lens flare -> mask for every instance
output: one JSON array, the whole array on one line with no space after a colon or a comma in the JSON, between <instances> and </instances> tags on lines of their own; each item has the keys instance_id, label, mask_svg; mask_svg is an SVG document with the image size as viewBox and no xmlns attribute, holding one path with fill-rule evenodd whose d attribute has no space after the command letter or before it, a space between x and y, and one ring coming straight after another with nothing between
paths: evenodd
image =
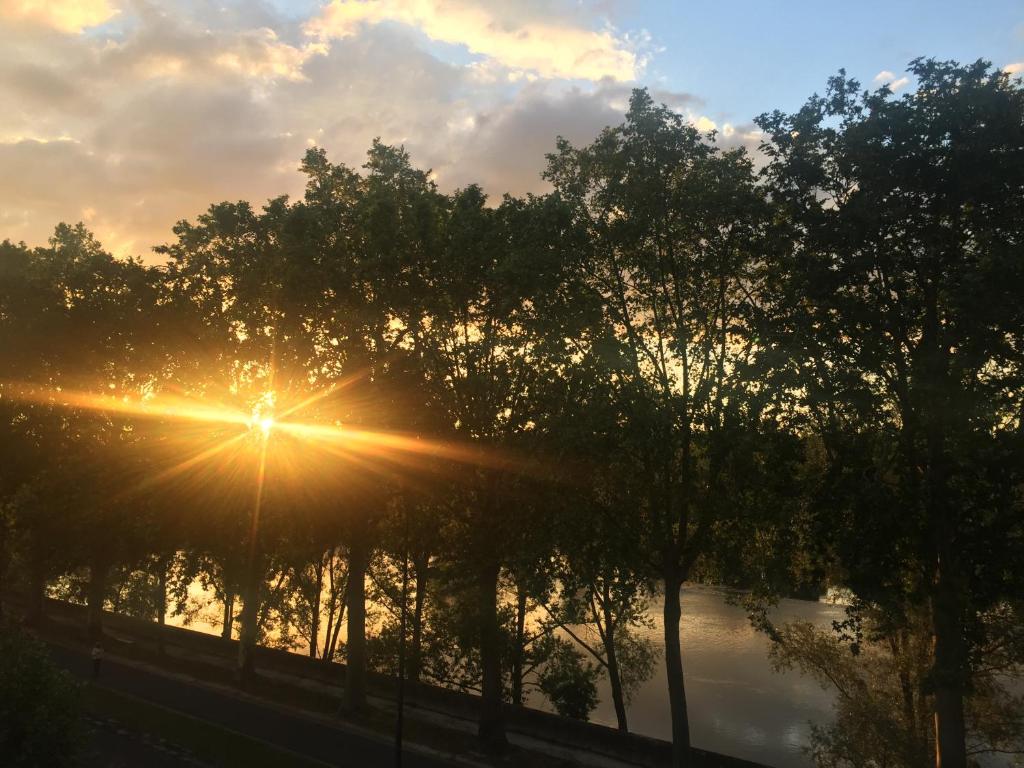
<instances>
[{"instance_id":1,"label":"lens flare","mask_svg":"<svg viewBox=\"0 0 1024 768\"><path fill-rule=\"evenodd\" d=\"M237 392L224 400L211 397L194 397L165 393L151 393L136 397L109 392L100 393L56 387L45 387L18 382L1 382L2 396L14 401L61 409L99 412L112 416L133 417L158 425L163 440L173 446L178 455L166 468L156 472L132 491L153 487L157 482L168 481L213 460L246 464L254 459L245 456L246 434L259 438L261 466L267 462L268 450L278 464L291 465L297 474L332 474L332 467L347 464L360 470L401 471L439 471L446 465L472 465L493 468L505 468L523 463L487 448L475 441L464 442L432 439L419 435L390 431L380 431L324 419L311 422L300 421L301 412L343 390L345 381L278 408L276 392L262 392L245 409L231 404L239 399Z\"/></svg>"}]
</instances>

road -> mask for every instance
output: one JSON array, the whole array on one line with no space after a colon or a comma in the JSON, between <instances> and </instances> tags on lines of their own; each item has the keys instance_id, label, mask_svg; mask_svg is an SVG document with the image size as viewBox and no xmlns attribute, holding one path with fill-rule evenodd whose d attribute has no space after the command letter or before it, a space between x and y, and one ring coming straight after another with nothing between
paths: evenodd
<instances>
[{"instance_id":1,"label":"road","mask_svg":"<svg viewBox=\"0 0 1024 768\"><path fill-rule=\"evenodd\" d=\"M97 684L203 720L340 768L393 765L395 761L394 745L384 738L351 732L249 700L240 698L152 671L124 664L108 656L103 662ZM54 661L80 678L88 679L91 675L91 662L86 651L51 644L50 648ZM405 751L402 762L403 768L450 768L454 763L420 753Z\"/></svg>"}]
</instances>

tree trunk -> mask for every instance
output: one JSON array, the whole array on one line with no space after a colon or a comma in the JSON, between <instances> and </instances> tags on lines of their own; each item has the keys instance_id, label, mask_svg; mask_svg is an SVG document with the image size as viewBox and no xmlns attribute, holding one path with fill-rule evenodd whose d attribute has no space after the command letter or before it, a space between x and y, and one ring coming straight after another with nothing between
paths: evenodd
<instances>
[{"instance_id":1,"label":"tree trunk","mask_svg":"<svg viewBox=\"0 0 1024 768\"><path fill-rule=\"evenodd\" d=\"M334 625L335 615L338 608L337 601L337 586L335 578L335 565L336 551L333 547L329 553L329 558L327 566L328 585L328 613L324 639L324 648L321 654L321 661L328 664L333 656L332 630Z\"/></svg>"},{"instance_id":2,"label":"tree trunk","mask_svg":"<svg viewBox=\"0 0 1024 768\"><path fill-rule=\"evenodd\" d=\"M223 639L230 640L232 636L233 625L234 621L234 592L225 586L225 594L222 631L221 635Z\"/></svg>"},{"instance_id":3,"label":"tree trunk","mask_svg":"<svg viewBox=\"0 0 1024 768\"><path fill-rule=\"evenodd\" d=\"M666 668L670 709L672 740L672 768L683 768L690 765L690 740L680 641L680 628L681 608L680 597L681 581L674 576L666 576L664 580L665 590L663 619L664 623Z\"/></svg>"},{"instance_id":4,"label":"tree trunk","mask_svg":"<svg viewBox=\"0 0 1024 768\"><path fill-rule=\"evenodd\" d=\"M88 633L90 641L99 642L103 636L103 606L105 595L107 574L109 567L101 558L95 558L90 566L90 575L87 592L88 616Z\"/></svg>"},{"instance_id":5,"label":"tree trunk","mask_svg":"<svg viewBox=\"0 0 1024 768\"><path fill-rule=\"evenodd\" d=\"M348 638L346 646L346 664L345 707L352 712L364 711L366 704L366 664L367 660L366 637L366 598L365 579L370 557L369 536L364 523L359 525L351 544L349 554L349 573L346 594L348 617Z\"/></svg>"},{"instance_id":6,"label":"tree trunk","mask_svg":"<svg viewBox=\"0 0 1024 768\"><path fill-rule=\"evenodd\" d=\"M922 383L922 417L927 445L926 500L927 518L931 525L934 572L931 588L931 611L934 658L932 676L934 696L935 750L937 768L967 768L966 733L963 701L967 664L962 622L962 605L956 577L958 573L954 537L956 529L953 511L950 506L948 482L947 437L951 418L956 409L950 409L950 393L956 390L949 376L948 342L944 339L939 310L939 294L937 268L930 259L929 275L924 285L925 311L920 347L923 351L924 379Z\"/></svg>"},{"instance_id":7,"label":"tree trunk","mask_svg":"<svg viewBox=\"0 0 1024 768\"><path fill-rule=\"evenodd\" d=\"M325 646L324 651L321 655L321 661L326 664L331 663L335 655L341 626L344 620L345 608L345 602L347 598L347 577L338 583L336 567L337 563L337 547L331 551L328 574L330 582L329 593L329 599L330 603L327 628L325 634Z\"/></svg>"},{"instance_id":8,"label":"tree trunk","mask_svg":"<svg viewBox=\"0 0 1024 768\"><path fill-rule=\"evenodd\" d=\"M965 719L963 706L965 657L959 606L955 590L940 570L936 592L932 602L932 613L934 644L934 666L933 671L936 768L967 768Z\"/></svg>"},{"instance_id":9,"label":"tree trunk","mask_svg":"<svg viewBox=\"0 0 1024 768\"><path fill-rule=\"evenodd\" d=\"M517 599L516 632L513 661L512 678L512 702L518 706L522 706L524 702L523 689L523 670L525 659L525 625L527 602L527 594L521 589L517 587Z\"/></svg>"},{"instance_id":10,"label":"tree trunk","mask_svg":"<svg viewBox=\"0 0 1024 768\"><path fill-rule=\"evenodd\" d=\"M422 638L423 618L427 580L427 573L429 566L429 557L421 557L414 562L415 574L415 593L410 658L408 676L414 685L419 683L422 669Z\"/></svg>"},{"instance_id":11,"label":"tree trunk","mask_svg":"<svg viewBox=\"0 0 1024 768\"><path fill-rule=\"evenodd\" d=\"M609 603L610 598L606 580L604 590L604 600L602 606L602 610L604 614L604 630L602 634L606 656L608 675L617 722L617 727L620 732L628 733L628 727L624 696L615 645L615 632L616 628Z\"/></svg>"},{"instance_id":12,"label":"tree trunk","mask_svg":"<svg viewBox=\"0 0 1024 768\"><path fill-rule=\"evenodd\" d=\"M315 587L315 598L312 602L309 653L310 658L316 658L318 645L321 597L323 588L323 575L324 569L323 558L314 566L316 574Z\"/></svg>"},{"instance_id":13,"label":"tree trunk","mask_svg":"<svg viewBox=\"0 0 1024 768\"><path fill-rule=\"evenodd\" d=\"M7 578L10 562L10 533L12 529L12 523L9 517L9 512L6 506L0 505L0 625L4 624L5 604L5 596L8 592L7 585Z\"/></svg>"},{"instance_id":14,"label":"tree trunk","mask_svg":"<svg viewBox=\"0 0 1024 768\"><path fill-rule=\"evenodd\" d=\"M493 755L505 752L508 744L505 730L503 714L500 645L497 605L497 591L500 566L493 562L481 566L478 576L478 589L482 678L482 697L478 725L478 736L485 750Z\"/></svg>"},{"instance_id":15,"label":"tree trunk","mask_svg":"<svg viewBox=\"0 0 1024 768\"><path fill-rule=\"evenodd\" d=\"M253 551L250 555L243 581L241 598L242 602L242 609L240 613L240 625L236 677L238 684L244 688L252 684L255 676L255 652L258 636L260 597L260 585L262 570L262 559L259 552ZM256 546L252 545L255 551Z\"/></svg>"},{"instance_id":16,"label":"tree trunk","mask_svg":"<svg viewBox=\"0 0 1024 768\"><path fill-rule=\"evenodd\" d=\"M164 636L164 630L166 622L167 602L167 574L169 561L162 558L158 562L158 576L156 594L156 603L158 630L157 650L159 655L163 656L165 653Z\"/></svg>"},{"instance_id":17,"label":"tree trunk","mask_svg":"<svg viewBox=\"0 0 1024 768\"><path fill-rule=\"evenodd\" d=\"M322 660L325 664L331 662L335 656L340 633L340 629L344 619L345 607L344 600L338 608L336 624L330 639L330 643L327 647L322 657ZM325 643L327 639L325 635Z\"/></svg>"}]
</instances>

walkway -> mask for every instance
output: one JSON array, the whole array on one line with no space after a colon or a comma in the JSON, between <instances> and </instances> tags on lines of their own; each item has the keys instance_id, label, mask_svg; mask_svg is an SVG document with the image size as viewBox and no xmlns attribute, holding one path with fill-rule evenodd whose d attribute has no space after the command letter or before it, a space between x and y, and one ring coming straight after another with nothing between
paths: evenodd
<instances>
[{"instance_id":1,"label":"walkway","mask_svg":"<svg viewBox=\"0 0 1024 768\"><path fill-rule=\"evenodd\" d=\"M169 709L176 710L331 766L356 768L394 765L395 755L393 743L377 734L352 727L340 727L234 691L164 673L144 664L109 657L104 660L98 685L145 700ZM51 643L53 658L58 664L81 678L88 679L91 674L91 663L86 650ZM463 759L430 754L418 747L412 747L403 754L403 766L410 768L446 768L475 764Z\"/></svg>"}]
</instances>

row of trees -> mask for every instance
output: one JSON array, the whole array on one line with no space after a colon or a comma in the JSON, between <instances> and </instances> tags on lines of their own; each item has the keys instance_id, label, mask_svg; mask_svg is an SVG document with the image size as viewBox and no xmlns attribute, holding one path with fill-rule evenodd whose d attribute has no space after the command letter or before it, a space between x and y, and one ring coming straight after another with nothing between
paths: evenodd
<instances>
[{"instance_id":1,"label":"row of trees","mask_svg":"<svg viewBox=\"0 0 1024 768\"><path fill-rule=\"evenodd\" d=\"M215 204L197 222L180 222L159 266L114 259L81 227L59 226L49 248L0 245L0 353L3 357L0 575L24 580L36 615L48 581L81 568L95 630L111 596L161 620L195 577L212 587L224 606L224 632L230 636L240 596L241 670L251 673L253 643L300 634L313 657L345 656L347 706L364 707L366 668L393 669L397 644L409 638L411 677L480 690L480 738L494 751L505 745L503 703L523 704L534 685L565 714L586 716L598 674L608 676L620 729L626 730L629 693L652 669L651 650L638 639L649 595L664 594L665 651L675 765L688 764L689 734L680 637L682 583L702 578L745 588L758 602L826 583L848 588L856 599L833 639L754 617L775 640L780 665L800 664L834 682L856 653L881 646L914 663L885 667L909 729L879 731L851 758L838 731L817 734L822 764L967 766L970 754L1013 747L1015 702L999 683L1024 660L1021 626L1024 461L1024 89L991 66L917 60L918 90L897 99L886 89L865 93L842 73L797 113L762 115L762 168L741 149L725 150L642 90L634 93L625 121L582 148L560 139L545 171L553 192L491 204L476 186L443 195L402 150L374 143L362 174L331 162L320 148L306 153L304 199ZM847 720L860 728L870 707L850 705ZM408 595L409 632L396 619ZM386 614L367 622L368 597ZM888 691L860 681L850 691Z\"/></svg>"}]
</instances>

